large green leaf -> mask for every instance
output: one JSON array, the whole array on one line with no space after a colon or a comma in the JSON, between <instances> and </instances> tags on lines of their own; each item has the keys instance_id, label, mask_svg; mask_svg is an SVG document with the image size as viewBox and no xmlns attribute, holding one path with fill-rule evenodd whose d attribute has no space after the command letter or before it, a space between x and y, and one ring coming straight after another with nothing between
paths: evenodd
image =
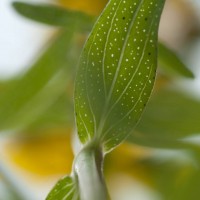
<instances>
[{"instance_id":1,"label":"large green leaf","mask_svg":"<svg viewBox=\"0 0 200 200\"><path fill-rule=\"evenodd\" d=\"M47 200L79 200L79 192L73 179L69 176L68 176L58 181L58 182L48 195L46 199Z\"/></svg>"},{"instance_id":2,"label":"large green leaf","mask_svg":"<svg viewBox=\"0 0 200 200\"><path fill-rule=\"evenodd\" d=\"M15 2L14 1L13 6L17 12L24 16L34 20L40 22L47 24L56 26L60 26L71 29L74 28L78 29L80 31L87 31L91 30L93 22L94 22L94 17L85 14L80 12L71 11L54 5L39 4L39 5L21 2Z\"/></svg>"},{"instance_id":3,"label":"large green leaf","mask_svg":"<svg viewBox=\"0 0 200 200\"><path fill-rule=\"evenodd\" d=\"M40 5L26 3L22 2L17 2L17 1L13 3L13 5L16 11L22 15L30 19L47 24L56 26L60 26L64 28L68 27L69 29L76 27L77 30L81 32L87 32L91 31L94 20L95 22L95 17L89 16L85 14L75 11L68 10L63 8L51 5L46 5L44 4ZM175 73L188 78L194 78L194 75L186 66L176 54L175 52L174 52L163 44L164 43L159 43L158 60L160 66L166 71L171 74L171 73Z\"/></svg>"},{"instance_id":4,"label":"large green leaf","mask_svg":"<svg viewBox=\"0 0 200 200\"><path fill-rule=\"evenodd\" d=\"M33 20L47 24L56 26L60 26L64 28L68 27L69 28L77 27L79 32L87 32L91 31L93 24L95 20L95 17L91 16L75 11L68 10L63 8L51 5L47 5L43 4L41 5L29 4L15 1L13 5L17 12L26 17ZM170 73L175 72L175 73L188 78L194 78L194 75L186 66L176 54L175 52L174 52L163 44L164 43L159 43L158 59L159 65Z\"/></svg>"},{"instance_id":5,"label":"large green leaf","mask_svg":"<svg viewBox=\"0 0 200 200\"><path fill-rule=\"evenodd\" d=\"M81 58L76 81L75 94L75 107L77 124L80 140L85 143L92 139L102 142L106 152L117 145L130 134L138 121L149 98L154 82L157 65L157 33L160 16L165 0L156 1L140 0L135 1L129 0L120 0L122 1L111 0L94 27L92 32L84 48Z\"/></svg>"},{"instance_id":6,"label":"large green leaf","mask_svg":"<svg viewBox=\"0 0 200 200\"><path fill-rule=\"evenodd\" d=\"M7 129L18 128L26 125L30 123L36 119L44 111L56 101L66 90L66 84L73 78L74 70L75 70L74 66L76 62L77 58L77 54L79 55L80 46L78 49L76 44L75 46L73 34L72 32L64 32L59 35L49 48L31 68L28 72L21 77L18 81L6 90L0 97L0 129Z\"/></svg>"},{"instance_id":7,"label":"large green leaf","mask_svg":"<svg viewBox=\"0 0 200 200\"><path fill-rule=\"evenodd\" d=\"M158 59L160 66L169 72L174 72L188 78L194 78L194 74L190 71L174 52L164 45L165 44L159 43L159 53L158 51L159 56Z\"/></svg>"}]
</instances>

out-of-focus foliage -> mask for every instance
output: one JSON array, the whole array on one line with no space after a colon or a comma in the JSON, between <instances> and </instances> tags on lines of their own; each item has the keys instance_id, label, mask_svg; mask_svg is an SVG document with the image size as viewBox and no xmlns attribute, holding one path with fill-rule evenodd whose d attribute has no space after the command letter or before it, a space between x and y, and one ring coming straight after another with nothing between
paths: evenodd
<instances>
[{"instance_id":1,"label":"out-of-focus foliage","mask_svg":"<svg viewBox=\"0 0 200 200\"><path fill-rule=\"evenodd\" d=\"M189 78L194 78L194 74L190 71L178 57L174 52L161 43L159 43L158 52L159 50L159 55L158 60L159 58L159 64L164 68L169 71L170 69L172 72L176 72L176 73Z\"/></svg>"},{"instance_id":2,"label":"out-of-focus foliage","mask_svg":"<svg viewBox=\"0 0 200 200\"><path fill-rule=\"evenodd\" d=\"M22 15L33 20L51 25L56 26L60 26L63 28L69 28L75 29L75 31L83 32L87 32L91 31L95 17L93 16L89 16L82 13L76 11L72 11L61 8L57 6L52 6L44 4L40 5L30 4L19 2L14 2L13 5L16 10ZM189 78L194 78L193 74L184 64L173 51L168 48L163 44L159 43L158 59L159 65L168 71L176 72L176 73Z\"/></svg>"},{"instance_id":3,"label":"out-of-focus foliage","mask_svg":"<svg viewBox=\"0 0 200 200\"><path fill-rule=\"evenodd\" d=\"M34 136L30 137L22 136L17 141L15 137L5 146L5 150L14 163L21 166L24 170L28 170L36 175L42 176L46 176L58 174L58 175L63 174L68 174L70 173L73 157L71 145L71 139L69 136L69 130L63 129L64 130L58 129L53 130L43 130L37 131L38 136ZM50 154L52 156L46 156Z\"/></svg>"},{"instance_id":4,"label":"out-of-focus foliage","mask_svg":"<svg viewBox=\"0 0 200 200\"><path fill-rule=\"evenodd\" d=\"M77 63L83 43L85 40L85 33L89 32L93 25L94 17L78 12L83 11L91 15L97 15L103 8L106 1L76 0L61 0L67 9L50 5L35 5L16 3L14 5L18 12L34 20L59 27L58 33L54 35L54 39L50 41L43 53L35 64L30 66L26 73L7 81L0 82L0 130L24 130L23 132L19 131L28 137L28 134L35 133L39 136L45 134L49 139L40 139L44 136L33 139L39 141L31 144L31 138L22 140L21 142L17 143L11 141L7 150L15 163L32 172L45 175L56 173L64 173L69 171L72 156L66 139L59 140L59 137L49 137L49 130L56 127L58 131L54 134L60 133L65 134L61 129L66 131L74 126L74 121L72 100L73 82ZM188 149L192 150L191 157L196 159L195 164L189 162L184 164L174 160L164 161L151 157L147 154L145 149L135 157L133 155L134 150L128 153L125 150L127 145L122 146L117 153L113 152L113 155L107 159L108 171L107 175L108 177L115 173L120 173L124 172L147 185L159 193L161 199L165 200L198 200L200 195L198 189L200 185L199 180L200 175L199 168L199 152L198 145L189 143L186 137L199 134L200 126L200 115L198 111L200 110L200 101L175 89L169 88L164 90L157 81L155 86L159 85L159 89L154 92L145 112L135 132L126 140L130 143L135 143L139 145L156 148L179 149ZM180 75L190 78L194 75L187 69L177 55L159 43L159 64L167 69L169 77L174 71ZM51 166L53 168L48 168L51 163L53 157L44 158L43 156L52 154L56 158ZM80 10L76 12L68 9ZM45 171L46 167L50 170ZM66 148L68 155L66 157ZM59 154L64 155L59 157ZM34 131L40 129L41 131Z\"/></svg>"},{"instance_id":5,"label":"out-of-focus foliage","mask_svg":"<svg viewBox=\"0 0 200 200\"><path fill-rule=\"evenodd\" d=\"M168 88L160 90L154 93L140 122L135 133L131 135L129 139L133 138L138 141L139 144L141 144L153 147L168 148L178 148L180 143L184 146L185 141L180 140L187 136L190 136L194 134L199 134L200 130L200 123L199 125L200 117L199 113L200 107L200 101L187 95L180 91Z\"/></svg>"},{"instance_id":6,"label":"out-of-focus foliage","mask_svg":"<svg viewBox=\"0 0 200 200\"><path fill-rule=\"evenodd\" d=\"M85 14L81 12L76 12L69 10L65 9L61 7L49 5L44 4L42 5L29 4L20 2L13 2L13 7L22 15L26 17L28 16L30 19L41 22L47 24L57 26L61 26L64 28L69 28L70 30L75 29L77 32L77 30L81 32L83 31L87 31L91 29L94 19L94 17Z\"/></svg>"},{"instance_id":7,"label":"out-of-focus foliage","mask_svg":"<svg viewBox=\"0 0 200 200\"><path fill-rule=\"evenodd\" d=\"M200 178L200 171L198 167L194 164L188 163L183 163L173 160L164 161L160 161L157 157L153 159L147 160L142 161L145 166L151 177L154 183L154 188L158 191L159 191L161 198L164 200L170 199L171 200L188 200L191 198L195 200L198 200L200 195L199 187L200 183L199 176Z\"/></svg>"},{"instance_id":8,"label":"out-of-focus foliage","mask_svg":"<svg viewBox=\"0 0 200 200\"><path fill-rule=\"evenodd\" d=\"M35 120L39 120L48 108L52 106L58 101L65 95L67 95L67 86L71 82L74 73L76 60L79 53L79 47L77 48L73 32L68 31L63 32L59 34L59 35L48 49L32 67L13 84L10 85L6 90L2 92L0 100L0 130L10 129L23 128L29 125L33 122L36 123ZM66 110L66 113L71 109L70 100L68 100L65 105L64 110ZM67 118L71 120L71 116Z\"/></svg>"},{"instance_id":9,"label":"out-of-focus foliage","mask_svg":"<svg viewBox=\"0 0 200 200\"><path fill-rule=\"evenodd\" d=\"M159 199L166 200L166 199L175 200L190 200L189 196L192 196L194 200L198 200L200 194L198 189L200 184L199 179L199 163L193 158L195 157L194 153L180 150L179 151L175 150L170 153L175 156L166 157L164 152L160 153L161 150L156 150L156 152L152 153L152 149L144 149L139 146L130 145L124 144L117 149L109 155L106 160L106 164L105 169L108 181L113 179L116 176L120 174L122 178L123 177L131 177L141 183L146 185L154 191L158 193Z\"/></svg>"}]
</instances>

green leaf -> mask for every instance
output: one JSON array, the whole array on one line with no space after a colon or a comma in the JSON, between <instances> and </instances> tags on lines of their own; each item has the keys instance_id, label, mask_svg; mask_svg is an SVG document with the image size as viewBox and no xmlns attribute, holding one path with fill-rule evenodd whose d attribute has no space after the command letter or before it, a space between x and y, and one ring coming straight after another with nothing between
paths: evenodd
<instances>
[{"instance_id":1,"label":"green leaf","mask_svg":"<svg viewBox=\"0 0 200 200\"><path fill-rule=\"evenodd\" d=\"M94 17L85 14L77 11L71 11L58 6L52 5L39 4L39 5L20 2L17 1L13 3L13 6L17 12L26 17L36 21L51 25L57 26L61 26L67 28L75 28L79 30L80 31L88 32L88 30L91 30L93 22L94 22Z\"/></svg>"},{"instance_id":2,"label":"green leaf","mask_svg":"<svg viewBox=\"0 0 200 200\"><path fill-rule=\"evenodd\" d=\"M200 117L199 113L200 107L200 100L198 100L180 92L180 91L169 89L164 89L155 93L152 97L146 109L140 122L136 128L136 132L133 133L128 139L129 143L131 140L131 142L146 146L156 147L163 148L180 148L187 147L188 145L185 140L180 140L189 136L200 133Z\"/></svg>"},{"instance_id":3,"label":"green leaf","mask_svg":"<svg viewBox=\"0 0 200 200\"><path fill-rule=\"evenodd\" d=\"M48 84L43 87L40 91L22 106L18 112L13 115L14 119L14 124L12 125L16 125L16 127L20 125L23 126L20 128L26 128L26 126L29 126L36 121L40 120L39 119L43 114L44 113L55 104L55 102L63 96L63 93L66 93L67 83L67 78L69 81L69 76L68 79L66 74L67 74L66 70L60 70L59 72L54 75L57 77L53 77ZM63 109L64 109L66 113L72 113L72 107L70 103L65 102L66 104ZM68 119L67 124L71 123L71 122L70 118L66 118Z\"/></svg>"},{"instance_id":4,"label":"green leaf","mask_svg":"<svg viewBox=\"0 0 200 200\"><path fill-rule=\"evenodd\" d=\"M59 181L58 182L48 195L46 199L47 200L79 200L79 193L77 189L76 185L73 179L69 176L68 176L66 177L65 177Z\"/></svg>"},{"instance_id":5,"label":"green leaf","mask_svg":"<svg viewBox=\"0 0 200 200\"><path fill-rule=\"evenodd\" d=\"M182 182L179 187L175 187L174 192L173 198L172 196L171 200L190 200L188 199L198 200L200 195L200 189L199 191L200 183L200 170L194 170L187 179ZM182 176L184 176L183 174Z\"/></svg>"},{"instance_id":6,"label":"green leaf","mask_svg":"<svg viewBox=\"0 0 200 200\"><path fill-rule=\"evenodd\" d=\"M92 28L92 26L95 20L95 17L84 14L80 12L75 11L71 11L63 8L52 5L44 5L46 4L41 5L27 4L28 3L18 2L17 1L12 4L17 12L26 17L34 20L40 22L47 24L56 26L69 27L74 27L78 28L79 31L84 32L89 32ZM158 61L159 61L160 66L169 72L174 72L188 78L194 78L194 74L187 67L176 54L176 53L171 50L162 43L159 43Z\"/></svg>"},{"instance_id":7,"label":"green leaf","mask_svg":"<svg viewBox=\"0 0 200 200\"><path fill-rule=\"evenodd\" d=\"M25 127L25 132L29 133L33 131L37 131L38 129L53 128L59 128L57 129L64 128L73 128L74 126L74 119L73 115L74 115L73 109L73 105L69 96L66 92L64 94L59 97L58 98L56 101L37 117L33 122L32 120L30 124ZM42 102L45 103L45 98L42 99L44 100L39 103L41 104Z\"/></svg>"},{"instance_id":8,"label":"green leaf","mask_svg":"<svg viewBox=\"0 0 200 200\"><path fill-rule=\"evenodd\" d=\"M95 140L100 141L106 152L120 143L132 132L141 115L144 108L149 98L154 82L157 65L157 35L160 16L165 0L154 0L150 1L144 0L120 0L122 1L111 0L108 4L106 8L94 27L81 56L80 63L76 80L75 95L75 106L77 126L80 140L85 143L91 140Z\"/></svg>"},{"instance_id":9,"label":"green leaf","mask_svg":"<svg viewBox=\"0 0 200 200\"><path fill-rule=\"evenodd\" d=\"M161 67L170 72L174 72L188 78L194 78L194 75L186 66L175 53L163 44L161 43L160 42L158 47L159 51L159 55L158 60Z\"/></svg>"},{"instance_id":10,"label":"green leaf","mask_svg":"<svg viewBox=\"0 0 200 200\"><path fill-rule=\"evenodd\" d=\"M95 17L87 15L83 13L75 11L71 11L57 6L51 5L47 5L43 4L41 5L29 4L17 1L12 4L17 12L26 17L34 20L40 22L47 24L56 26L69 27L74 27L78 28L78 30L82 32L86 32L90 31L95 20ZM163 44L164 43L159 43L158 61L159 61L160 66L169 72L174 72L188 78L194 78L194 76L193 72L189 69L187 67L176 54L175 52L174 52Z\"/></svg>"},{"instance_id":11,"label":"green leaf","mask_svg":"<svg viewBox=\"0 0 200 200\"><path fill-rule=\"evenodd\" d=\"M72 67L75 65L80 49L78 50L73 38L73 33L69 32L64 32L59 34L46 51L24 76L23 76L5 92L0 96L0 129L7 129L20 128L25 126L35 120L39 116L61 96L66 90L66 85L70 82L75 69Z\"/></svg>"},{"instance_id":12,"label":"green leaf","mask_svg":"<svg viewBox=\"0 0 200 200\"><path fill-rule=\"evenodd\" d=\"M159 192L160 198L164 200L187 200L191 199L198 200L200 193L199 189L200 183L200 171L199 169L191 158L191 154L189 154L190 161L182 161L177 157L178 158L168 160L163 157L165 159L156 158L152 158L148 160L143 160L142 163L147 170L147 173L151 176L151 180L152 180L154 184L153 185L155 191ZM183 151L182 154L184 153Z\"/></svg>"}]
</instances>

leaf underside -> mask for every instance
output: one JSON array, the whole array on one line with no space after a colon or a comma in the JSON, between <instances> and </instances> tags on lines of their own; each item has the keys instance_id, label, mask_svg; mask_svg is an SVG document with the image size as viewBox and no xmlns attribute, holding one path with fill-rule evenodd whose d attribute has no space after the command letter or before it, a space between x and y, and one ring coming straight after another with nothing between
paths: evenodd
<instances>
[{"instance_id":1,"label":"leaf underside","mask_svg":"<svg viewBox=\"0 0 200 200\"><path fill-rule=\"evenodd\" d=\"M47 197L46 200L80 200L79 193L75 184L74 180L69 176L68 176L66 177L65 177L59 181L58 182L55 186L51 191Z\"/></svg>"},{"instance_id":2,"label":"leaf underside","mask_svg":"<svg viewBox=\"0 0 200 200\"><path fill-rule=\"evenodd\" d=\"M76 81L75 94L75 106L77 126L80 140L85 143L92 139L99 141L103 144L105 151L110 150L117 145L129 135L132 131L139 119L148 100L153 87L157 65L157 35L160 16L164 4L164 0L134 0L119 0L121 1L111 0L95 25L82 53Z\"/></svg>"}]
</instances>

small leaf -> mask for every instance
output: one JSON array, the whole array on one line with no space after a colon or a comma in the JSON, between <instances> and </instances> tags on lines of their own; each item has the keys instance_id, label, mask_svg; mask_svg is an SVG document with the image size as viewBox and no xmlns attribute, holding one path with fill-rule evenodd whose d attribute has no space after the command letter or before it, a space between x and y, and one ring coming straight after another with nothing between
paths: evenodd
<instances>
[{"instance_id":1,"label":"small leaf","mask_svg":"<svg viewBox=\"0 0 200 200\"><path fill-rule=\"evenodd\" d=\"M75 94L75 104L76 118L79 135L80 140L85 143L91 140L96 140L102 144L106 151L110 150L117 145L131 133L137 123L148 100L153 87L157 65L157 35L160 16L165 0L150 0L123 0L119 1L115 0L111 0L108 4L106 8L94 27L82 53L76 81Z\"/></svg>"},{"instance_id":2,"label":"small leaf","mask_svg":"<svg viewBox=\"0 0 200 200\"><path fill-rule=\"evenodd\" d=\"M14 1L13 6L17 12L26 17L36 21L51 25L58 26L62 26L66 28L77 28L81 31L87 31L91 29L94 21L94 17L85 14L80 12L67 10L63 8L58 6L52 5L39 4L39 5L20 2L15 2Z\"/></svg>"},{"instance_id":3,"label":"small leaf","mask_svg":"<svg viewBox=\"0 0 200 200\"><path fill-rule=\"evenodd\" d=\"M47 200L74 200L78 199L85 200L110 200L103 176L102 166L103 160L102 152L97 149L93 146L87 146L80 151L77 155L74 161L73 166L73 173L72 171L73 176L71 177L68 176L61 180L57 184L50 193L47 198Z\"/></svg>"},{"instance_id":4,"label":"small leaf","mask_svg":"<svg viewBox=\"0 0 200 200\"><path fill-rule=\"evenodd\" d=\"M188 78L194 78L194 75L186 66L175 53L164 45L165 44L159 43L158 50L159 48L159 55L158 59L160 66L169 71L177 72L176 73Z\"/></svg>"},{"instance_id":5,"label":"small leaf","mask_svg":"<svg viewBox=\"0 0 200 200\"><path fill-rule=\"evenodd\" d=\"M77 189L76 185L73 179L69 176L65 177L59 181L58 182L55 186L51 191L47 197L46 200L79 200L79 193Z\"/></svg>"}]
</instances>

